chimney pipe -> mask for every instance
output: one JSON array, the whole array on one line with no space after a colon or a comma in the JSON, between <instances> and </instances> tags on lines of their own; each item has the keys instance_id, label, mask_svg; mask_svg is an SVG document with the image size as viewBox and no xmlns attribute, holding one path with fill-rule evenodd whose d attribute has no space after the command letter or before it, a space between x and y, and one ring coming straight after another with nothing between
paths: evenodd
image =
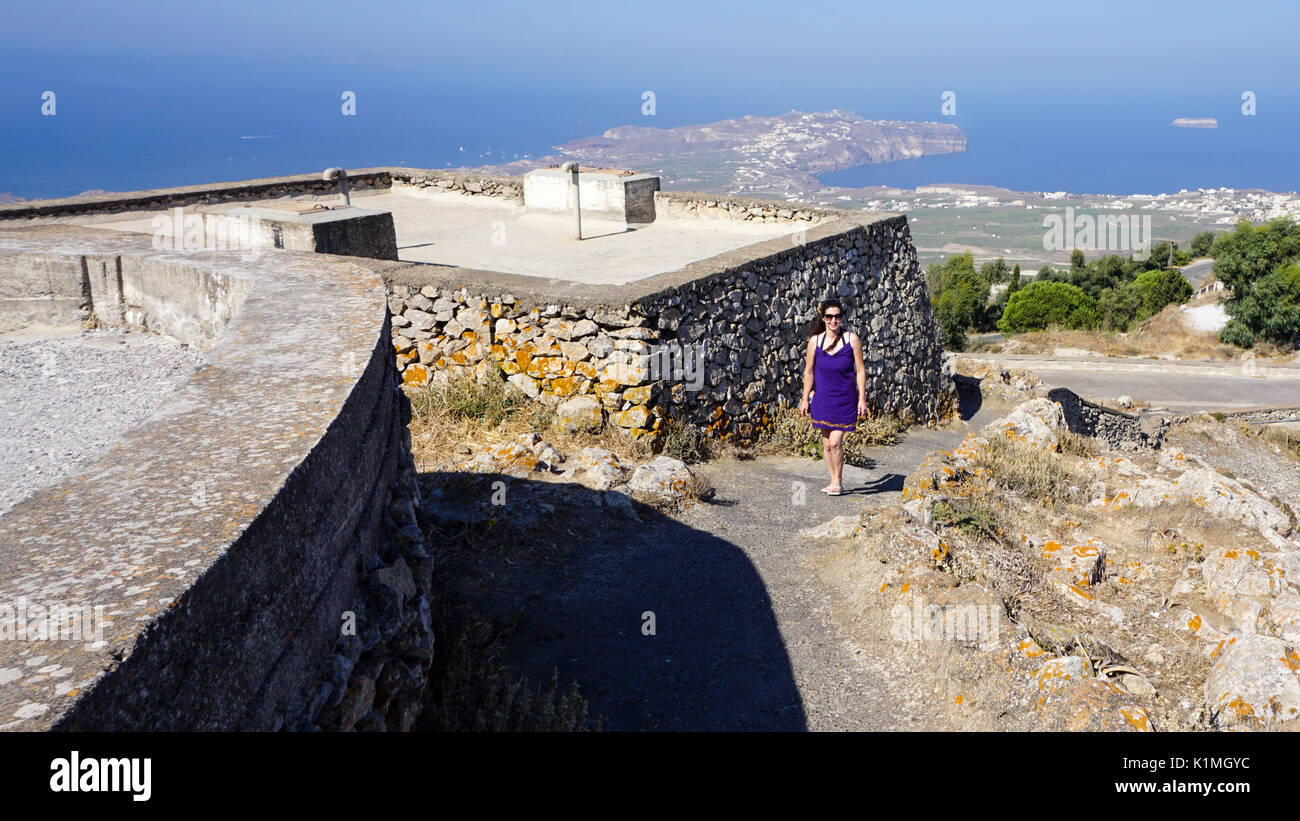
<instances>
[{"instance_id":1,"label":"chimney pipe","mask_svg":"<svg viewBox=\"0 0 1300 821\"><path fill-rule=\"evenodd\" d=\"M345 206L350 206L350 197L347 180L347 174L346 170L338 167L332 167L325 170L322 175L322 180L329 181L337 179L339 188L339 192L344 201Z\"/></svg>"}]
</instances>

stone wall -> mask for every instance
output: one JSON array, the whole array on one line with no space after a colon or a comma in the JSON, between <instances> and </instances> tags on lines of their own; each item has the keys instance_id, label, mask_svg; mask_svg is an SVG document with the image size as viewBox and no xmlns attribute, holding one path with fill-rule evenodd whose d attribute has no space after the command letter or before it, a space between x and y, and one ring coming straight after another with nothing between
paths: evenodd
<instances>
[{"instance_id":1,"label":"stone wall","mask_svg":"<svg viewBox=\"0 0 1300 821\"><path fill-rule=\"evenodd\" d=\"M523 204L524 184L522 178L486 175L448 171L394 168L390 169L393 190L398 193L404 188L431 189L471 196L499 197Z\"/></svg>"},{"instance_id":2,"label":"stone wall","mask_svg":"<svg viewBox=\"0 0 1300 821\"><path fill-rule=\"evenodd\" d=\"M1124 413L1087 401L1067 388L1054 388L1047 391L1047 398L1061 405L1067 427L1071 432L1100 439L1110 448L1122 450L1155 449L1161 446L1169 422L1164 416L1154 415L1137 416Z\"/></svg>"},{"instance_id":3,"label":"stone wall","mask_svg":"<svg viewBox=\"0 0 1300 821\"><path fill-rule=\"evenodd\" d=\"M812 223L845 218L850 212L798 203L782 202L741 197L678 191L658 191L655 195L655 209L657 215L672 218L710 218L742 221Z\"/></svg>"},{"instance_id":4,"label":"stone wall","mask_svg":"<svg viewBox=\"0 0 1300 821\"><path fill-rule=\"evenodd\" d=\"M707 428L712 435L744 442L754 439L778 405L798 403L808 326L821 299L834 295L846 303L847 327L863 336L869 402L877 413L893 413L910 422L939 420L951 414L956 391L943 371L941 345L904 216L863 214L809 227L795 236L765 241L619 287L558 283L515 275L412 265L387 271L394 344L405 383L415 386L460 373L476 379L504 378L546 404L557 405L573 395L592 395L599 399L607 421L637 438L658 435L669 417Z\"/></svg>"},{"instance_id":5,"label":"stone wall","mask_svg":"<svg viewBox=\"0 0 1300 821\"><path fill-rule=\"evenodd\" d=\"M14 266L83 272L81 300L96 322L192 334L189 341L207 350L202 363L172 397L109 450L0 515L0 606L11 620L14 604L104 609L103 640L40 637L0 641L0 729L133 730L408 729L418 714L433 648L428 593L433 568L416 519L417 487L386 313L384 281L360 260L279 251L248 261L235 252L154 252L148 236L62 225L0 231L0 282ZM331 321L311 326L283 322L285 304ZM308 361L292 352L312 349Z\"/></svg>"}]
</instances>

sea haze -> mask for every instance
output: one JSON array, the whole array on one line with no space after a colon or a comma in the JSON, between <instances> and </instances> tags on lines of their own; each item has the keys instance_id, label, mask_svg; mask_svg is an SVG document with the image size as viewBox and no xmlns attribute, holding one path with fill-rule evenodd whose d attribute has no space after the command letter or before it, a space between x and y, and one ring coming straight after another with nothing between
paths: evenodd
<instances>
[{"instance_id":1,"label":"sea haze","mask_svg":"<svg viewBox=\"0 0 1300 821\"><path fill-rule=\"evenodd\" d=\"M844 108L873 119L933 120L956 123L968 136L968 152L837 171L821 177L827 184L912 186L948 182L995 185L1011 189L1089 193L1155 193L1218 186L1291 191L1300 179L1300 153L1294 152L1294 135L1300 132L1300 93L1258 90L1258 116L1241 116L1239 91L1187 92L1154 98L1096 88L1076 93L957 88L957 117L941 116L940 85L911 88L846 79L807 85L761 85L743 79L724 89L693 78L655 83L657 115L641 115L643 85L610 80L575 87L572 79L473 75L413 66L370 66L342 62L288 63L266 60L71 58L44 61L0 56L0 157L0 191L28 198L67 196L91 189L126 190L310 172L333 166L402 165L433 168L488 165L549 153L553 145L625 124L671 127L741 116ZM1218 117L1220 129L1177 129L1168 124L1176 117ZM342 116L340 94L347 89L357 94L357 117ZM57 92L57 116L41 117L41 93Z\"/></svg>"}]
</instances>

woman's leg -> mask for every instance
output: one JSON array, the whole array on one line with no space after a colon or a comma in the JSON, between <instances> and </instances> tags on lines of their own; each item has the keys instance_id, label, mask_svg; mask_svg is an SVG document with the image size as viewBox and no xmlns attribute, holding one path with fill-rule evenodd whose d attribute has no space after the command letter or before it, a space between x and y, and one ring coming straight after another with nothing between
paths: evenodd
<instances>
[{"instance_id":1,"label":"woman's leg","mask_svg":"<svg viewBox=\"0 0 1300 821\"><path fill-rule=\"evenodd\" d=\"M828 431L829 436L824 443L827 456L827 460L831 475L831 489L842 488L843 452L842 448L843 430Z\"/></svg>"},{"instance_id":2,"label":"woman's leg","mask_svg":"<svg viewBox=\"0 0 1300 821\"><path fill-rule=\"evenodd\" d=\"M831 438L832 432L824 429L819 429L822 439L824 459L827 467L830 480L829 484L822 488L823 492L832 490L836 485L836 474L833 461Z\"/></svg>"}]
</instances>

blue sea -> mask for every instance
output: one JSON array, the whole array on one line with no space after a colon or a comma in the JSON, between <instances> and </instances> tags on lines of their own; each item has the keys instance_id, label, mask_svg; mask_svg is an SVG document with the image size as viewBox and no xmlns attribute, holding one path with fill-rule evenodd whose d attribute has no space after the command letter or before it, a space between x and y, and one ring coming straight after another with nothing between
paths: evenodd
<instances>
[{"instance_id":1,"label":"blue sea","mask_svg":"<svg viewBox=\"0 0 1300 821\"><path fill-rule=\"evenodd\" d=\"M44 61L5 56L0 59L0 192L28 198L68 196L92 189L118 191L311 172L335 165L351 168L386 165L437 168L493 164L549 153L556 144L623 124L669 127L753 114L849 109L869 118L954 122L968 137L967 152L843 170L823 176L825 183L850 186L972 183L1024 190L1127 194L1222 186L1292 192L1300 186L1300 89L1255 87L1257 115L1242 115L1241 90L1226 83L1212 89L1154 90L1133 82L1082 88L1016 87L1001 81L957 89L957 116L942 116L941 85L833 77L814 83L756 83L747 78L705 80L684 76L655 84L656 114L642 115L644 86L614 79L471 74L415 65L185 58L170 59L72 58ZM1221 127L1211 130L1174 128L1175 117L1217 117ZM55 116L42 116L42 93L55 91ZM356 95L356 116L342 115L344 90Z\"/></svg>"}]
</instances>

